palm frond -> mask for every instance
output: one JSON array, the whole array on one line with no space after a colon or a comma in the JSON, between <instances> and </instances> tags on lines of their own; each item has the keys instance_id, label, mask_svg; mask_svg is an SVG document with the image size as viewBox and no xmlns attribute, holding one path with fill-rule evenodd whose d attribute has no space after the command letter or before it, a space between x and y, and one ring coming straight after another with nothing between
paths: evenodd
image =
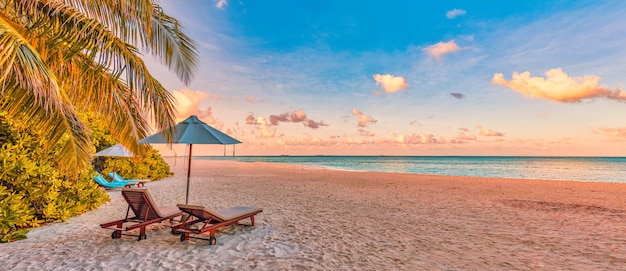
<instances>
[{"instance_id":1,"label":"palm frond","mask_svg":"<svg viewBox=\"0 0 626 271\"><path fill-rule=\"evenodd\" d=\"M165 64L176 72L179 77L185 84L189 84L196 72L198 55L194 42L182 32L182 27L175 18L171 17L164 13L160 7L156 6L153 13L152 30L152 34L149 40L152 52L156 54Z\"/></svg>"},{"instance_id":2,"label":"palm frond","mask_svg":"<svg viewBox=\"0 0 626 271\"><path fill-rule=\"evenodd\" d=\"M62 163L77 165L88 161L91 148L88 131L76 117L76 110L89 110L105 117L120 142L136 151L142 149L135 140L145 136L149 129L148 116L153 118L158 129L163 130L174 125L174 98L151 74L141 58L140 48L153 54L178 75L184 83L189 83L195 72L197 54L194 43L185 35L177 21L163 12L155 0L59 0L0 0L0 85L3 96L0 107L44 130L50 144L64 142Z\"/></svg>"},{"instance_id":3,"label":"palm frond","mask_svg":"<svg viewBox=\"0 0 626 271\"><path fill-rule=\"evenodd\" d=\"M4 83L7 88L12 94L3 96L2 103L0 103L0 108L8 111L11 117L23 123L33 123L38 125L32 127L42 134L46 139L44 147L50 149L58 143L62 146L57 158L57 162L59 167L69 172L74 172L91 158L91 142L89 138L89 130L77 118L71 104L66 99L63 102L62 110L47 110L36 102L36 98L31 91L20 89L19 83L11 79L7 79Z\"/></svg>"},{"instance_id":4,"label":"palm frond","mask_svg":"<svg viewBox=\"0 0 626 271\"><path fill-rule=\"evenodd\" d=\"M45 61L39 54L38 50L31 45L32 37L27 37L27 30L14 23L6 17L4 13L0 11L0 83L10 79L20 83L21 89L32 91L35 98L33 102L40 106L44 107L47 111L51 111L61 107L59 95L59 88L56 77L51 71ZM11 91L3 86L2 91Z\"/></svg>"},{"instance_id":5,"label":"palm frond","mask_svg":"<svg viewBox=\"0 0 626 271\"><path fill-rule=\"evenodd\" d=\"M104 25L83 16L70 7L55 5L49 5L50 14L48 23L40 26L53 25L57 26L59 34L64 40L73 39L80 39L72 35L80 35L81 39L93 40L93 47L80 53L67 46L58 46L47 49L71 58L51 66L57 67L57 74L63 74L64 81L69 86L74 100L79 104L92 103L91 108L109 108L108 105L120 105L125 101L129 103L137 101L132 107L139 109L140 114L144 115L148 112L153 117L158 129L163 130L175 124L174 97L152 76L139 55L138 49L122 40L107 29ZM108 93L113 97L121 97L111 93L120 87L111 87L120 81L121 76L129 90L133 92L133 100L127 94L124 100L116 99L103 99L101 93ZM135 139L145 133L148 129L135 129L125 135L132 135ZM80 34L76 34L72 31L71 26L79 26ZM72 59L76 61L71 69L69 63ZM97 76L104 76L106 72L106 79L98 79ZM81 84L83 82L93 82L93 85ZM94 55L89 52L99 52L94 60ZM108 82L103 88L102 82ZM82 71L75 68L83 67ZM127 108L126 113L131 111Z\"/></svg>"},{"instance_id":6,"label":"palm frond","mask_svg":"<svg viewBox=\"0 0 626 271\"><path fill-rule=\"evenodd\" d=\"M141 45L143 49L151 53L170 69L175 72L182 82L189 84L196 73L198 54L194 43L184 32L181 24L174 18L166 14L158 4L157 1L145 0L130 1L118 0L107 1L107 5L103 5L101 0L65 0L65 3L71 5L84 12L88 18L94 19L102 23L115 35L125 42L137 45Z\"/></svg>"}]
</instances>

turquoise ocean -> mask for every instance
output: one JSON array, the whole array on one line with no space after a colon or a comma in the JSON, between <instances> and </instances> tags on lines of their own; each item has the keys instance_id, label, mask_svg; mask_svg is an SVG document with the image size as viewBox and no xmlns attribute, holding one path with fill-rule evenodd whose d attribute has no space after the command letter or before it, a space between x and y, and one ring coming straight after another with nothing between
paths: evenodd
<instances>
[{"instance_id":1,"label":"turquoise ocean","mask_svg":"<svg viewBox=\"0 0 626 271\"><path fill-rule=\"evenodd\" d=\"M626 157L532 157L470 156L200 156L193 159L214 160L229 160L245 162L268 162L319 167L342 170L370 172L387 172L457 176L467 176L488 177L580 181L626 183Z\"/></svg>"}]
</instances>

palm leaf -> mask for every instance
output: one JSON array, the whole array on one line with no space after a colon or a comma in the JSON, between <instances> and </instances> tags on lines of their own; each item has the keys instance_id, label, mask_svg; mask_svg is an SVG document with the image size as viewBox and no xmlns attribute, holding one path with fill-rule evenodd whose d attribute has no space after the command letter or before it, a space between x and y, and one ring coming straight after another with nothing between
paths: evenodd
<instances>
[{"instance_id":1,"label":"palm leaf","mask_svg":"<svg viewBox=\"0 0 626 271\"><path fill-rule=\"evenodd\" d=\"M178 22L164 13L155 1L141 0L132 1L124 0L74 0L56 1L26 0L14 1L0 0L0 75L3 98L0 107L44 130L51 144L64 142L61 162L79 165L89 160L91 148L87 130L76 117L75 108L92 111L108 120L112 131L118 140L136 151L142 151L136 140L146 135L149 129L147 118L152 116L158 129L163 130L174 125L174 98L150 73L140 56L140 51L133 44L137 45L158 57L186 83L190 81L195 71L197 55L194 44L183 32Z\"/></svg>"}]
</instances>

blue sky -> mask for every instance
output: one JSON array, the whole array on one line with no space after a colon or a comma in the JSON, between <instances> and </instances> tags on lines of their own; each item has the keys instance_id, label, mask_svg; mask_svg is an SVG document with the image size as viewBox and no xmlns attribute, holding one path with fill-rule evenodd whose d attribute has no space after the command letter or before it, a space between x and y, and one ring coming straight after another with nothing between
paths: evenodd
<instances>
[{"instance_id":1,"label":"blue sky","mask_svg":"<svg viewBox=\"0 0 626 271\"><path fill-rule=\"evenodd\" d=\"M200 62L198 73L191 85L185 86L160 64L147 60L151 71L178 98L180 119L192 114L245 142L236 148L241 155L311 154L367 155L624 155L626 151L626 95L623 91L626 78L626 3L619 1L431 1L278 1L195 1L165 1L161 3L165 11L178 19L198 45ZM215 151L207 146L206 155Z\"/></svg>"}]
</instances>

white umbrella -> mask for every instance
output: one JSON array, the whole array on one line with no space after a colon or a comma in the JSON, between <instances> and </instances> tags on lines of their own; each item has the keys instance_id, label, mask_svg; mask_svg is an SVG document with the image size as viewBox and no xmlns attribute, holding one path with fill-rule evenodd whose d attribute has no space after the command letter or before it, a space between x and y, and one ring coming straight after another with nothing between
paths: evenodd
<instances>
[{"instance_id":1,"label":"white umbrella","mask_svg":"<svg viewBox=\"0 0 626 271\"><path fill-rule=\"evenodd\" d=\"M134 154L122 145L118 143L106 149L100 151L94 154L94 156L111 157L134 157ZM115 172L117 160L114 161L114 166L113 171Z\"/></svg>"},{"instance_id":2,"label":"white umbrella","mask_svg":"<svg viewBox=\"0 0 626 271\"><path fill-rule=\"evenodd\" d=\"M106 149L100 151L94 154L94 156L102 156L121 157L134 157L133 153L126 148L122 145L118 143Z\"/></svg>"}]
</instances>

